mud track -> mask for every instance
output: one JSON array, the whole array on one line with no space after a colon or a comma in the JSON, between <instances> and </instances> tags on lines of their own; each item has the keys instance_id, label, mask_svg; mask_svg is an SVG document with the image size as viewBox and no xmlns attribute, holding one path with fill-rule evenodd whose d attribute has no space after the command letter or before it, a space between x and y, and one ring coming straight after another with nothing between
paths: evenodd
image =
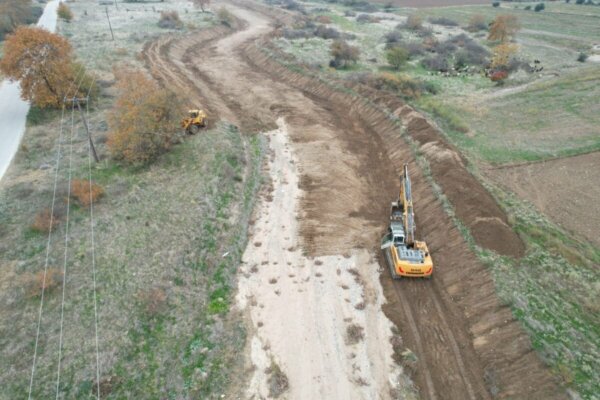
<instances>
[{"instance_id":1,"label":"mud track","mask_svg":"<svg viewBox=\"0 0 600 400\"><path fill-rule=\"evenodd\" d=\"M419 358L413 375L425 399L479 399L494 398L561 399L567 397L534 353L527 337L508 309L498 302L490 275L472 253L431 189L400 132L402 122L431 164L433 176L457 209L457 215L469 223L474 234L491 247L498 241L509 242L508 247L497 248L502 253L518 255L523 252L522 244L512 235L500 210L472 176L451 170L464 164L458 153L442 139L433 126L407 106L363 88L354 88L359 95L351 95L313 77L290 70L273 58L260 39L270 32L273 20L288 20L290 16L249 1L231 3L229 9L242 21L235 30L216 29L183 37L167 37L147 46L145 53L149 69L163 84L189 91L192 98L215 115L241 125L246 131L274 127L278 117L285 117L301 174L300 186L305 194L300 202L301 213L299 226L301 245L309 255L319 256L349 252L357 248L367 249L376 254L376 244L385 227L390 199L397 195L399 173L403 162L409 162L414 179L416 208L420 233L428 243L438 267L434 281L392 281L385 268L380 279L388 302L384 307L385 314L400 328L405 344ZM479 225L484 235L478 235L474 225ZM459 210L461 203L470 206ZM364 101L367 95L374 101Z\"/></svg>"}]
</instances>

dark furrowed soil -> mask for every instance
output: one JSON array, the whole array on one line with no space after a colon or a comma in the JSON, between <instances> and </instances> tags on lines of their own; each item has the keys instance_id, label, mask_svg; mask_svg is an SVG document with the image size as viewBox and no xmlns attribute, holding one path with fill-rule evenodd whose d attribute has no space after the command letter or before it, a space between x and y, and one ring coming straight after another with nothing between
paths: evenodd
<instances>
[{"instance_id":1,"label":"dark furrowed soil","mask_svg":"<svg viewBox=\"0 0 600 400\"><path fill-rule=\"evenodd\" d=\"M531 349L530 343L508 308L501 305L496 297L492 280L487 271L470 251L415 163L409 147L400 134L400 125L385 112L362 99L334 89L322 82L281 66L264 51L265 43L254 41L267 31L251 25L262 24L274 11L252 2L236 2L235 11L246 16L256 36L249 35L241 42L223 40L204 42L205 47L218 46L229 51L227 58L209 53L183 64L174 54L195 54L188 49L202 44L195 37L180 38L165 51L154 51L161 60L150 65L159 69L181 69L176 73L189 77L191 64L209 78L195 85L198 93L212 93L206 102L212 104L223 103L219 109L220 115L232 114L239 121L259 121L267 125L280 116L286 117L302 174L302 187L306 191L301 203L301 231L305 249L310 255L337 254L355 247L375 248L386 224L389 202L397 195L399 174L403 163L409 161L414 180L416 209L421 236L428 242L437 265L436 277L432 281L392 282L386 268L380 278L389 302L383 311L400 328L406 346L415 352L419 361L415 369L415 377L424 398L455 399L503 398L558 399L566 398L562 391Z\"/></svg>"}]
</instances>

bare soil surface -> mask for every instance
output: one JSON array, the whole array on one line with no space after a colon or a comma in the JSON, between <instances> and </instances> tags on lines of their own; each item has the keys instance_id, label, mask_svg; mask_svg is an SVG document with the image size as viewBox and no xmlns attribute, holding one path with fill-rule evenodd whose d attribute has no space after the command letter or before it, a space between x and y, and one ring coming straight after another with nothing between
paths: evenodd
<instances>
[{"instance_id":1,"label":"bare soil surface","mask_svg":"<svg viewBox=\"0 0 600 400\"><path fill-rule=\"evenodd\" d=\"M508 308L499 304L491 277L469 249L419 169L395 119L368 102L333 89L325 83L286 68L270 58L259 38L270 31L272 22L287 16L274 15L275 11L247 0L227 6L242 22L236 31L224 33L223 27L206 34L163 39L148 46L145 53L151 72L163 82L189 89L200 103L217 115L240 124L246 129L274 128L276 119L285 117L288 146L281 130L271 134L274 157L269 164L274 188L270 204L262 203L256 224L255 239L246 251L239 301L250 303L250 319L257 331L250 344L251 357L257 370L251 379L248 396L269 396L269 373L261 369L271 361L280 366L289 381L291 398L383 398L403 396L390 393L386 382L394 371L388 359L387 323L374 306L382 302L374 262L378 240L384 230L390 201L397 195L399 174L403 163L408 161L414 178L416 209L421 236L427 241L438 267L434 281L392 281L385 270L379 276L387 302L384 306L385 315L401 329L403 341L394 341L395 360L405 365L421 388L421 397L431 399L475 399L498 398L563 399L565 395L532 350L528 339ZM463 167L456 177L450 169L461 165L462 159L430 129L415 129L424 126L414 114L412 119L404 116L406 126L429 160L442 160L432 171L455 205L468 204L463 216L475 226L480 223L483 243L507 242L506 254L522 254L522 243L514 238L497 206ZM338 284L348 285L350 305L357 301L350 293L374 293L364 311L352 309L335 297L342 293ZM365 343L347 342L342 327L353 320L365 330ZM354 268L362 279L343 283ZM297 387L315 376L311 387ZM298 197L297 223L292 217ZM303 353L318 354L317 361ZM307 293L314 297L301 304ZM282 250L289 244L289 255ZM367 365L364 357L373 357Z\"/></svg>"},{"instance_id":2,"label":"bare soil surface","mask_svg":"<svg viewBox=\"0 0 600 400\"><path fill-rule=\"evenodd\" d=\"M273 364L278 366L285 375L289 388L286 397L292 399L374 399L398 389L401 368L394 364L392 357L392 323L382 314L383 292L378 280L378 265L366 250L356 251L347 257L336 255L313 258L305 255L300 245L297 214L301 193L297 162L285 123L280 119L280 128L267 133L270 143L270 159L267 167L272 182L257 209L249 244L243 256L242 278L239 283L238 304L242 310L248 310L255 333L251 337L251 360L255 367L246 396L261 395L264 399L277 390L272 380Z\"/></svg>"},{"instance_id":3,"label":"bare soil surface","mask_svg":"<svg viewBox=\"0 0 600 400\"><path fill-rule=\"evenodd\" d=\"M473 5L490 4L490 2L486 0L374 0L372 1L387 4L393 4L394 6L401 7L426 8L431 7L443 7L452 6L469 5Z\"/></svg>"},{"instance_id":4,"label":"bare soil surface","mask_svg":"<svg viewBox=\"0 0 600 400\"><path fill-rule=\"evenodd\" d=\"M597 234L600 223L600 186L594 183L600 182L600 152L588 154L537 163L490 170L488 174L499 184L534 204L540 212L548 216L568 230L581 236L600 247L600 239Z\"/></svg>"}]
</instances>

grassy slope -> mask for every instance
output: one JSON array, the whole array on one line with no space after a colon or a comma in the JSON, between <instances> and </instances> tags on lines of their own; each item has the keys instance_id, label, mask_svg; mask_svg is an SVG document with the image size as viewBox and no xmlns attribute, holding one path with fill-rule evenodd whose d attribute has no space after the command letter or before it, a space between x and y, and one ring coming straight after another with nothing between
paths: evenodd
<instances>
[{"instance_id":1,"label":"grassy slope","mask_svg":"<svg viewBox=\"0 0 600 400\"><path fill-rule=\"evenodd\" d=\"M476 247L460 221L454 220L480 257L492 271L500 296L512 309L530 335L535 348L567 385L586 399L593 399L600 390L600 321L598 314L600 250L571 236L541 215L531 206L493 186L487 186L510 216L514 227L529 243L526 257L518 261L499 257ZM431 114L451 140L475 159L497 162L519 161L586 151L599 145L597 128L600 124L597 98L600 85L597 66L578 64L572 57L566 60L563 53L562 62L552 67L561 71L560 78L535 83L520 92L500 97L494 95L499 89L479 75L448 78L432 75L416 64L408 65L403 72L432 82L441 89L439 95L419 98L413 104ZM593 28L586 20L595 21L596 16L579 16L581 12L599 13L599 7L582 7L547 3L548 14L519 11L524 25L548 30L542 39L556 46L554 34L569 34L579 37L561 40L560 46L578 45L577 49L588 48ZM328 4L329 12L319 12L333 17L334 24L338 29L361 35L373 35L370 41L379 43L366 49L363 43L370 43L361 36L351 44L357 44L370 55L364 55L353 71L374 71L384 68L365 61L375 53L379 61L384 56L380 29L357 23L343 16L344 7ZM310 52L301 44L304 40L277 39L279 47L305 62L307 56L318 56L326 66L328 42L320 39L308 39L311 43ZM465 22L471 13L481 13L488 16L507 11L482 6L419 10L422 15L441 15ZM332 71L323 67L321 74L338 77L350 71ZM523 49L526 53L534 48L535 44L523 43ZM464 135L465 128L476 132L475 136ZM545 133L550 129L555 136L549 140ZM474 100L484 103L473 108ZM452 205L446 204L448 212L452 214ZM307 3L322 7L325 3ZM398 10L406 16L410 11ZM582 17L583 23L573 24ZM577 137L572 133L577 126ZM572 49L568 54L577 55Z\"/></svg>"},{"instance_id":2,"label":"grassy slope","mask_svg":"<svg viewBox=\"0 0 600 400\"><path fill-rule=\"evenodd\" d=\"M186 139L152 166L145 168L124 168L106 158L106 113L113 100L104 96L89 117L103 160L93 171L94 180L105 188L106 193L95 208L95 225L100 363L103 398L218 398L237 377L231 373L238 365L245 341L244 328L229 310L236 269L245 245L247 225L260 175L259 168L263 145L259 137L248 137L226 124ZM41 113L34 109L21 149L0 190L0 342L0 399L21 399L27 396L39 302L37 290L27 293L32 274L44 268L46 236L30 229L35 213L51 204L53 169L39 170L40 165L53 165L60 122L60 113ZM71 211L66 289L61 391L66 398L89 398L95 388L94 319L88 210L74 204ZM34 390L35 398L53 397L56 374L61 291L59 286L47 291ZM125 34L119 44L129 51L98 55L86 43L97 33L87 25L86 33L72 37L79 58L110 72L111 61L131 59L131 53L141 50L143 42ZM50 267L62 270L64 253L65 208L67 173L66 148L59 172L58 208L64 215L52 239ZM74 141L73 178L85 178L87 173L87 146L76 119L78 134ZM72 3L77 20L60 28L64 32L82 30L77 21L83 9L98 8L93 1ZM159 17L155 12L140 13L136 14L142 24L150 24ZM67 113L66 126L69 134L71 114ZM127 5L141 8L149 5Z\"/></svg>"}]
</instances>

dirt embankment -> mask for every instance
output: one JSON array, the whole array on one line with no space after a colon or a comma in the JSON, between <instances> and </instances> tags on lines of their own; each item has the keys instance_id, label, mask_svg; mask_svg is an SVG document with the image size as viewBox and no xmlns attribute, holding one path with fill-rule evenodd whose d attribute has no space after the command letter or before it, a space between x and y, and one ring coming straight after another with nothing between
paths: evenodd
<instances>
[{"instance_id":1,"label":"dirt embankment","mask_svg":"<svg viewBox=\"0 0 600 400\"><path fill-rule=\"evenodd\" d=\"M384 309L386 314L402 331L404 343L396 343L396 350L413 349L418 359L414 372L424 398L475 399L497 397L544 399L565 398L554 379L532 351L527 337L508 309L500 304L495 294L494 285L487 271L471 252L414 161L411 151L401 135L399 120L390 117L391 111L343 91L334 89L326 83L283 67L264 52L264 43L255 43L255 39L270 32L271 10L244 0L232 8L236 16L248 21L244 33L213 41L203 42L192 36L174 39L165 44L150 48L159 61L150 61L152 67L174 71L176 81L189 81L199 97L209 94L206 102L219 111L220 115L242 123L244 128L261 125L269 126L279 117L285 117L301 177L299 185L303 192L300 202L299 241L307 255L321 256L351 253L357 248L373 250L385 226L389 203L398 192L398 175L404 162L409 162L414 177L416 208L421 235L429 244L438 268L433 282L412 281L392 282L385 272L380 279L388 302ZM425 155L428 146L445 146L440 137L418 140ZM195 54L191 48L215 49L182 63L183 55ZM446 176L441 163L438 172L432 167L434 178ZM452 184L451 177L440 184L445 192ZM207 78L200 81L191 79L198 71ZM427 157L431 163L440 150Z\"/></svg>"}]
</instances>

